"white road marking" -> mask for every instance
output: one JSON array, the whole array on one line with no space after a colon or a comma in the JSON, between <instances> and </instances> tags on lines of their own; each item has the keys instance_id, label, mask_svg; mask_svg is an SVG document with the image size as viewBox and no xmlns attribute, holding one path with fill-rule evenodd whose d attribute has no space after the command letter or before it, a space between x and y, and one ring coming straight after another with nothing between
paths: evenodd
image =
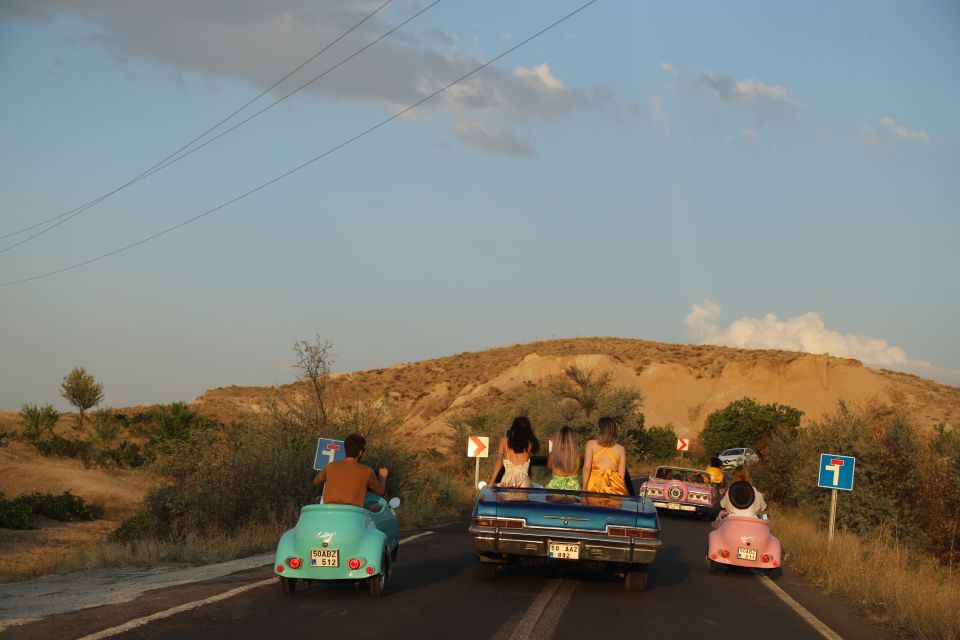
<instances>
[{"instance_id":1,"label":"white road marking","mask_svg":"<svg viewBox=\"0 0 960 640\"><path fill-rule=\"evenodd\" d=\"M236 588L226 592L204 599L192 602L129 621L121 625L110 628L85 636L79 640L98 640L120 634L154 621L162 619L209 604L227 599L244 592L276 582L276 578L270 578Z\"/></svg>"},{"instance_id":2,"label":"white road marking","mask_svg":"<svg viewBox=\"0 0 960 640\"><path fill-rule=\"evenodd\" d=\"M509 640L545 640L552 637L554 631L564 610L567 605L578 582L572 580L552 579L544 587L518 622L515 615L508 619L494 637L498 639Z\"/></svg>"},{"instance_id":3,"label":"white road marking","mask_svg":"<svg viewBox=\"0 0 960 640\"><path fill-rule=\"evenodd\" d=\"M198 608L205 605L210 604L228 599L252 589L267 585L276 583L276 578L274 577L239 587L217 595L185 604L129 621L121 625L113 627L85 636L79 640L99 640L113 636L150 623L165 618ZM433 534L433 531L426 531L400 540L398 544L402 544L427 535Z\"/></svg>"},{"instance_id":4,"label":"white road marking","mask_svg":"<svg viewBox=\"0 0 960 640\"><path fill-rule=\"evenodd\" d=\"M758 576L762 584L766 586L785 603L825 638L828 640L843 640L841 636L837 634L773 582L768 576Z\"/></svg>"},{"instance_id":5,"label":"white road marking","mask_svg":"<svg viewBox=\"0 0 960 640\"><path fill-rule=\"evenodd\" d=\"M398 544L402 544L424 536L430 535L434 533L433 531L427 531L425 532L419 533L400 540Z\"/></svg>"}]
</instances>

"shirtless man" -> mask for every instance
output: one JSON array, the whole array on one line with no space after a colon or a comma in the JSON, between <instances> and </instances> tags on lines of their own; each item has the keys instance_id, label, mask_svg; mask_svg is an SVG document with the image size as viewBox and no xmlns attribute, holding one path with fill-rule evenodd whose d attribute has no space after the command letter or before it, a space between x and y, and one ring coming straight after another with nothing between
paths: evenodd
<instances>
[{"instance_id":1,"label":"shirtless man","mask_svg":"<svg viewBox=\"0 0 960 640\"><path fill-rule=\"evenodd\" d=\"M368 490L382 496L385 491L388 468L380 468L378 477L371 468L359 462L363 455L366 443L365 439L360 434L351 434L344 441L345 459L330 463L314 477L313 484L317 486L323 485L323 504L345 504L364 507L365 497Z\"/></svg>"}]
</instances>

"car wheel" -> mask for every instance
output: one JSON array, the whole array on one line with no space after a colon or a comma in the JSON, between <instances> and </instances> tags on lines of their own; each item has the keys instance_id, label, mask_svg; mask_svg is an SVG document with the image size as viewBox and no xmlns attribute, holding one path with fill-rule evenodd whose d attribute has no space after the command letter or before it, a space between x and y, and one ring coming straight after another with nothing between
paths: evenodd
<instances>
[{"instance_id":1,"label":"car wheel","mask_svg":"<svg viewBox=\"0 0 960 640\"><path fill-rule=\"evenodd\" d=\"M647 573L645 569L631 568L626 572L625 583L625 588L632 592L639 592L645 590L647 583Z\"/></svg>"},{"instance_id":2,"label":"car wheel","mask_svg":"<svg viewBox=\"0 0 960 640\"><path fill-rule=\"evenodd\" d=\"M718 563L709 558L706 559L707 569L708 573L716 573L718 570Z\"/></svg>"},{"instance_id":3,"label":"car wheel","mask_svg":"<svg viewBox=\"0 0 960 640\"><path fill-rule=\"evenodd\" d=\"M767 575L771 580L775 581L782 576L782 567L777 567L772 569L767 570Z\"/></svg>"},{"instance_id":4,"label":"car wheel","mask_svg":"<svg viewBox=\"0 0 960 640\"><path fill-rule=\"evenodd\" d=\"M279 576L279 581L281 592L285 595L291 595L295 592L296 588L296 578L288 578L283 576Z\"/></svg>"},{"instance_id":5,"label":"car wheel","mask_svg":"<svg viewBox=\"0 0 960 640\"><path fill-rule=\"evenodd\" d=\"M381 569L379 574L369 578L369 584L370 592L373 597L379 597L383 595L386 581L389 571L389 563L388 554L384 552L381 562Z\"/></svg>"},{"instance_id":6,"label":"car wheel","mask_svg":"<svg viewBox=\"0 0 960 640\"><path fill-rule=\"evenodd\" d=\"M496 563L487 562L483 562L478 558L475 565L475 574L477 579L483 581L490 581L495 579L498 567Z\"/></svg>"},{"instance_id":7,"label":"car wheel","mask_svg":"<svg viewBox=\"0 0 960 640\"><path fill-rule=\"evenodd\" d=\"M398 555L399 549L399 542L394 548L392 552L391 553L391 564L396 563Z\"/></svg>"}]
</instances>

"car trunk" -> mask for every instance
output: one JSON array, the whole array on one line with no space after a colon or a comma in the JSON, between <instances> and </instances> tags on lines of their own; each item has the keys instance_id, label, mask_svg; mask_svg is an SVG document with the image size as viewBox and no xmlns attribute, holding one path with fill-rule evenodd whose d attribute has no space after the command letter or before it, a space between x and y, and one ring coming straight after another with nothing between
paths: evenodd
<instances>
[{"instance_id":1,"label":"car trunk","mask_svg":"<svg viewBox=\"0 0 960 640\"><path fill-rule=\"evenodd\" d=\"M645 506L642 498L604 494L543 489L523 489L506 488L489 491L486 502L493 502L496 518L522 518L528 527L563 528L585 530L601 533L609 526L639 527L654 529L658 528L655 511Z\"/></svg>"}]
</instances>

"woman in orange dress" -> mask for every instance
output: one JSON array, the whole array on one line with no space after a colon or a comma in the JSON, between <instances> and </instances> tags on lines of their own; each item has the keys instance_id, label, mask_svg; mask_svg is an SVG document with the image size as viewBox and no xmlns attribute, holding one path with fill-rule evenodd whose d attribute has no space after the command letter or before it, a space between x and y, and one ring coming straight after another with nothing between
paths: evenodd
<instances>
[{"instance_id":1,"label":"woman in orange dress","mask_svg":"<svg viewBox=\"0 0 960 640\"><path fill-rule=\"evenodd\" d=\"M589 441L586 446L582 476L584 487L586 491L622 495L629 495L624 479L626 468L626 451L622 445L617 444L618 428L616 423L612 418L604 417L599 420L598 427L598 437Z\"/></svg>"}]
</instances>

